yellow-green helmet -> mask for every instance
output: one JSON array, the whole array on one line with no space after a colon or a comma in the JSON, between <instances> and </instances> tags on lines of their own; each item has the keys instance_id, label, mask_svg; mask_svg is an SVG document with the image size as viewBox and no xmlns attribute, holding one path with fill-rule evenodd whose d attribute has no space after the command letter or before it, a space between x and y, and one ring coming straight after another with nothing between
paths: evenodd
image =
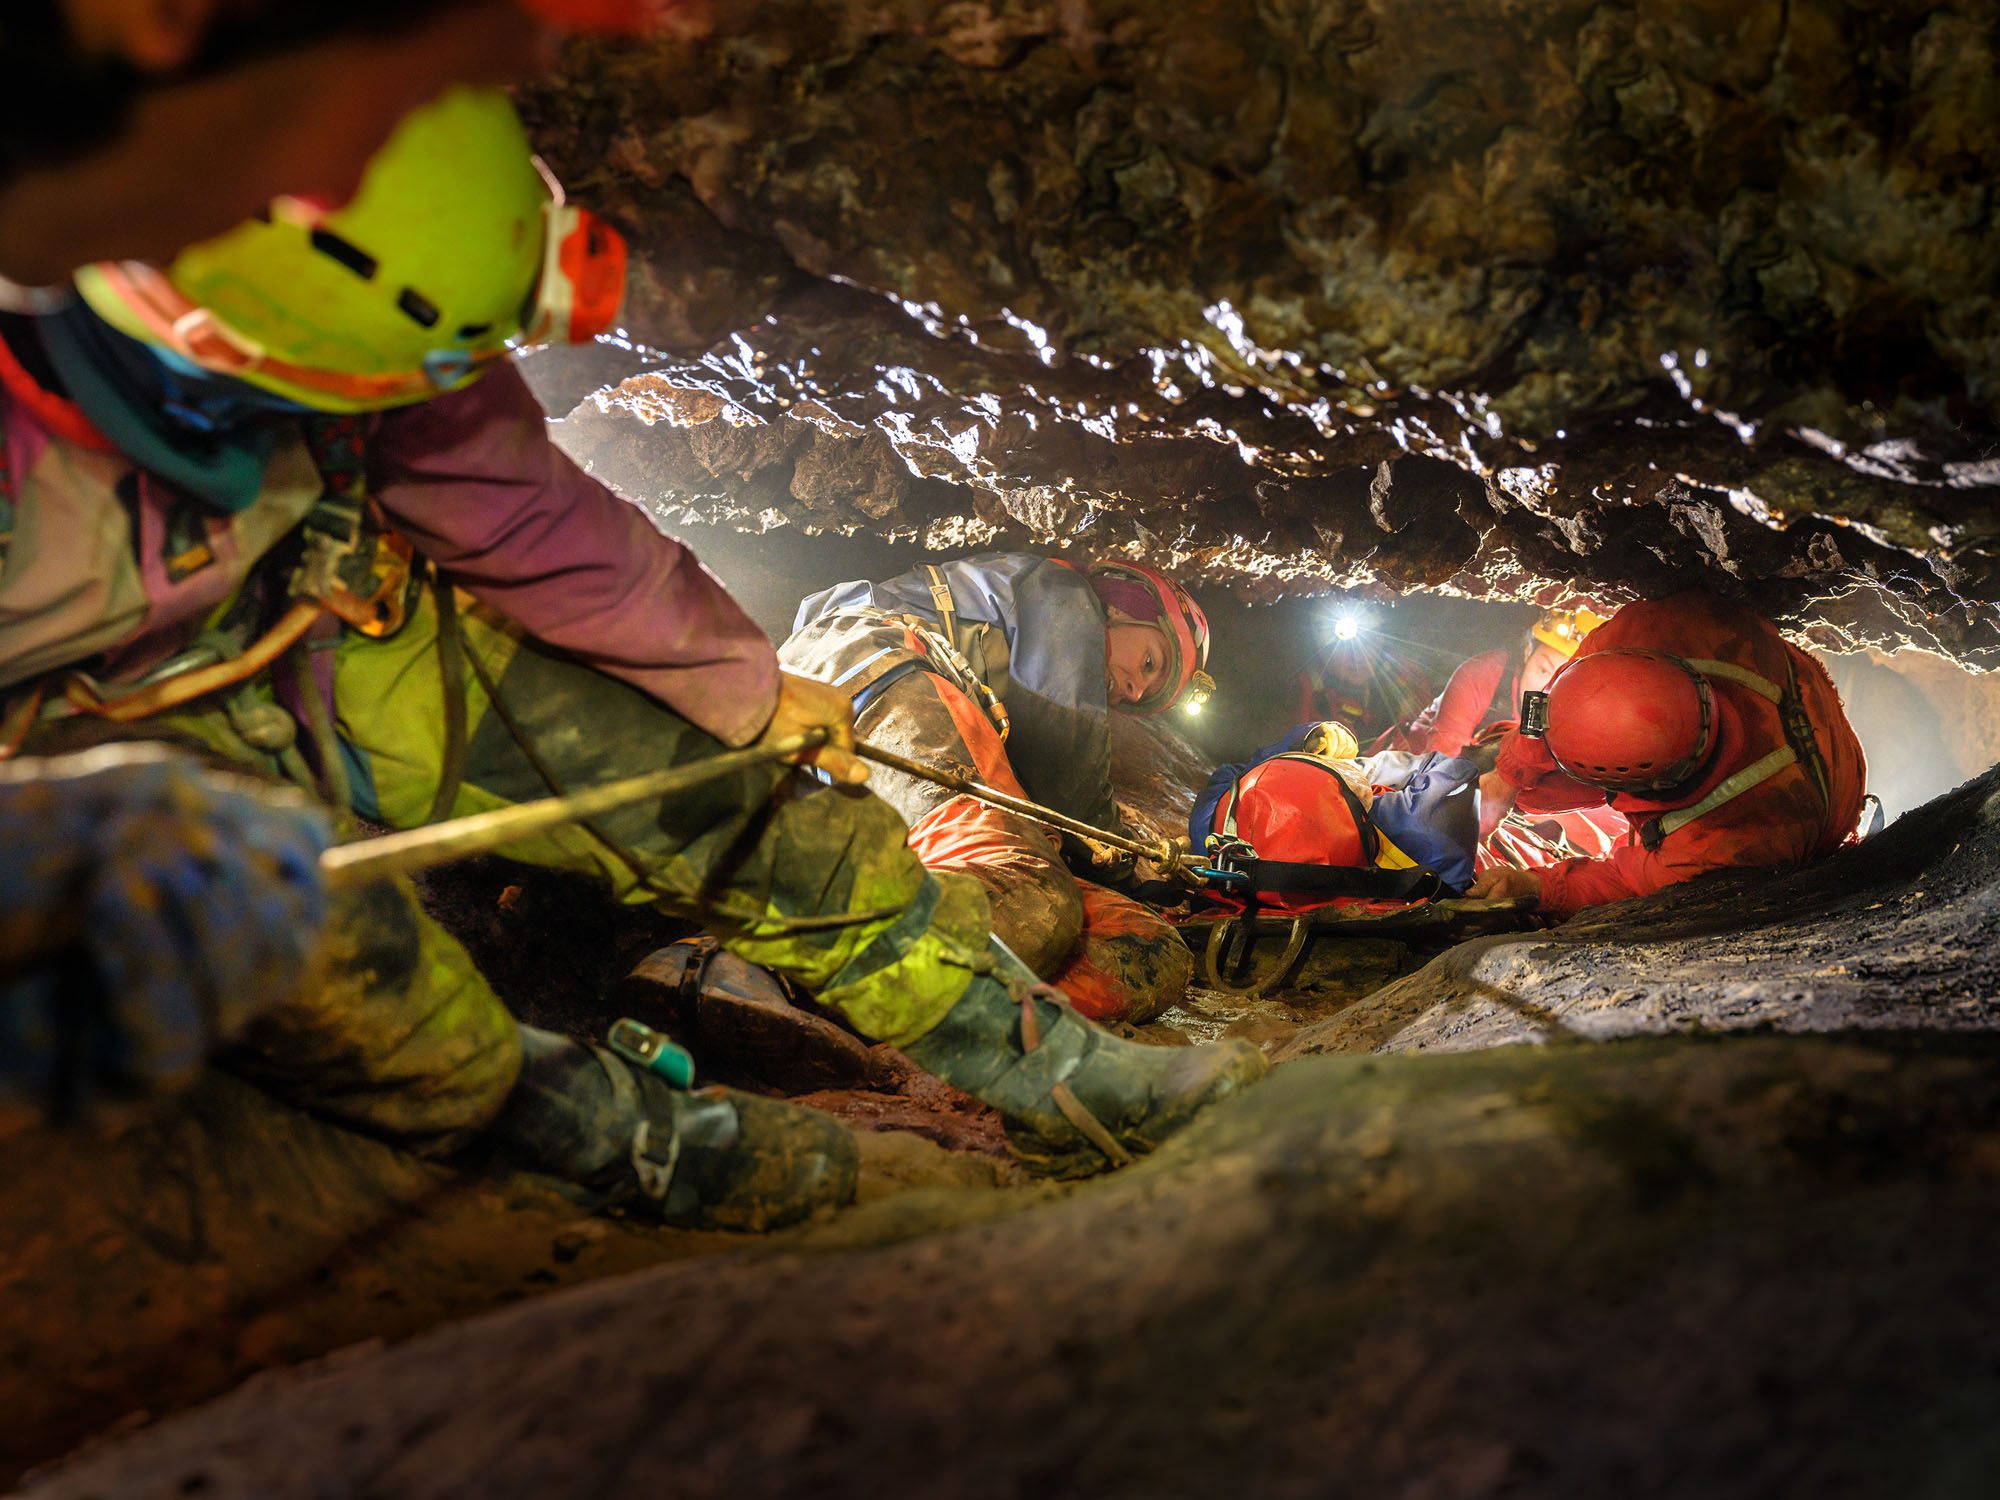
<instances>
[{"instance_id":1,"label":"yellow-green helmet","mask_svg":"<svg viewBox=\"0 0 2000 1500\"><path fill-rule=\"evenodd\" d=\"M508 98L497 90L458 86L406 117L370 161L354 199L331 212L296 198L275 201L269 214L180 252L164 274L134 263L98 264L77 273L78 290L97 313L123 332L313 409L346 413L406 404L466 385L530 322L549 324L536 316L537 284L588 255L574 244L587 226L592 251L611 241L621 288L624 250L615 233L575 209L561 209Z\"/></svg>"}]
</instances>

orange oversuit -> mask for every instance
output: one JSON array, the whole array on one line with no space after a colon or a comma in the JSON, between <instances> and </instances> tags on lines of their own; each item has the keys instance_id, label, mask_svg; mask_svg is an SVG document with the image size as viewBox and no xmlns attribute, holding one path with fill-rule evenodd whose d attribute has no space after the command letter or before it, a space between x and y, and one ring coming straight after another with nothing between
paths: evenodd
<instances>
[{"instance_id":1,"label":"orange oversuit","mask_svg":"<svg viewBox=\"0 0 2000 1500\"><path fill-rule=\"evenodd\" d=\"M1692 784L1667 800L1614 792L1572 780L1558 768L1542 741L1510 731L1502 742L1497 774L1537 810L1610 804L1634 826L1630 841L1603 859L1571 859L1541 869L1542 911L1558 915L1651 892L1716 868L1798 864L1830 854L1852 835L1860 815L1867 773L1864 754L1826 671L1761 617L1715 596L1690 593L1625 607L1583 641L1575 659L1613 647L1642 648L1738 666L1786 690L1793 682L1826 774L1823 792L1803 759L1647 845L1647 824L1658 814L1695 805L1726 779L1788 744L1779 708L1756 691L1726 678L1710 676L1719 745L1706 771Z\"/></svg>"}]
</instances>

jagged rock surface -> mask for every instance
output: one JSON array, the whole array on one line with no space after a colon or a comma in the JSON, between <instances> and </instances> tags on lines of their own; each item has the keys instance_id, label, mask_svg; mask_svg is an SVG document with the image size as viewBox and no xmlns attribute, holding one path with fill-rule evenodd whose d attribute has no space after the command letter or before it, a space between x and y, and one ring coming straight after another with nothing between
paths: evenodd
<instances>
[{"instance_id":1,"label":"jagged rock surface","mask_svg":"<svg viewBox=\"0 0 2000 1500\"><path fill-rule=\"evenodd\" d=\"M1875 839L1803 869L1723 872L1670 888L1651 898L1588 910L1549 932L1488 936L1465 944L1293 1039L1279 1055L1372 1050L1464 1050L1526 1041L1591 1040L1674 1031L2000 1030L2000 966L1988 937L2000 922L2000 769L1903 817Z\"/></svg>"},{"instance_id":2,"label":"jagged rock surface","mask_svg":"<svg viewBox=\"0 0 2000 1500\"><path fill-rule=\"evenodd\" d=\"M1297 1037L1267 1083L1219 1107L1139 1167L1067 1194L904 1195L793 1238L787 1252L676 1264L573 1290L321 1369L271 1374L203 1410L86 1451L29 1491L41 1500L107 1496L580 1496L657 1488L665 1464L682 1495L937 1495L1420 1494L1462 1496L1984 1496L2000 1456L1999 1301L1990 1267L2000 1247L2000 1117L1990 932L2000 873L2000 769L1844 856L1792 876L1709 880L1591 915L1559 933L1476 942ZM1838 1036L1713 1035L1734 1028L1844 1031ZM1402 1056L1308 1056L1389 1044Z\"/></svg>"},{"instance_id":3,"label":"jagged rock surface","mask_svg":"<svg viewBox=\"0 0 2000 1500\"><path fill-rule=\"evenodd\" d=\"M1716 1043L1647 1041L1558 1051L1515 1047L1450 1058L1314 1058L1283 1067L1132 1171L1061 1201L879 1248L671 1265L568 1292L327 1367L269 1375L202 1411L89 1451L27 1492L37 1500L169 1496L408 1500L670 1493L687 1497L1312 1495L1502 1496L1982 1496L2000 1457L1999 1301L1990 1268L2000 1245L2000 1085L1987 1048L1936 1046L1923 1056L1801 1038Z\"/></svg>"},{"instance_id":4,"label":"jagged rock surface","mask_svg":"<svg viewBox=\"0 0 2000 1500\"><path fill-rule=\"evenodd\" d=\"M1129 544L1262 598L1280 589L1362 579L1520 599L1580 591L1608 601L1700 580L1798 617L1829 648L1910 641L1997 664L1993 431L2000 404L2000 239L1989 231L2000 138L1995 5L1549 1L1499 9L1466 0L1027 4L910 0L864 6L774 0L728 7L662 42L574 44L562 76L527 100L542 143L568 182L633 228L641 252L629 333L669 363L617 386L568 422L565 440L643 498L748 517L924 533L949 545L1010 536ZM542 381L567 396L641 367L586 353L587 374L537 355Z\"/></svg>"}]
</instances>

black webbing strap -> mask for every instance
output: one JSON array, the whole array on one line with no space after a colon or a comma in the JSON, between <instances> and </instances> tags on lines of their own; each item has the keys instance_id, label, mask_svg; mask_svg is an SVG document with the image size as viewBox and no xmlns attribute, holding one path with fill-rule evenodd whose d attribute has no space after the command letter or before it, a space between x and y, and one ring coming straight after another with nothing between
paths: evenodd
<instances>
[{"instance_id":1,"label":"black webbing strap","mask_svg":"<svg viewBox=\"0 0 2000 1500\"><path fill-rule=\"evenodd\" d=\"M1443 893L1444 887L1439 875L1424 866L1388 869L1252 860L1239 866L1249 877L1249 889L1265 894L1306 894L1414 901Z\"/></svg>"},{"instance_id":2,"label":"black webbing strap","mask_svg":"<svg viewBox=\"0 0 2000 1500\"><path fill-rule=\"evenodd\" d=\"M438 784L425 823L437 823L450 816L463 783L469 749L466 656L453 587L440 570L432 569L431 582L436 608L436 652L440 671L445 734Z\"/></svg>"},{"instance_id":3,"label":"black webbing strap","mask_svg":"<svg viewBox=\"0 0 2000 1500\"><path fill-rule=\"evenodd\" d=\"M1787 683L1784 697L1779 706L1781 722L1786 739L1819 795L1824 810L1831 814L1831 780L1828 765L1819 747L1815 726L1803 702L1795 662L1787 652Z\"/></svg>"}]
</instances>

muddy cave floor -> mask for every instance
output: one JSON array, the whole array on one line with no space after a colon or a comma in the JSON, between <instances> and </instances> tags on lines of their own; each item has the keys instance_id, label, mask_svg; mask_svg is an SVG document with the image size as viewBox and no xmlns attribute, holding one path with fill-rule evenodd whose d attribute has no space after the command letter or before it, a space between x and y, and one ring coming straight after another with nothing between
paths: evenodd
<instances>
[{"instance_id":1,"label":"muddy cave floor","mask_svg":"<svg viewBox=\"0 0 2000 1500\"><path fill-rule=\"evenodd\" d=\"M5 1456L16 1470L77 1450L28 1484L33 1495L857 1494L912 1487L926 1494L1678 1495L1987 1494L2000 1467L2000 979L1991 941L2000 902L2000 768L1812 870L1717 877L1544 931L1489 933L1419 965L1377 947L1356 972L1315 952L1298 985L1262 1002L1202 994L1146 1031L1157 1041L1248 1034L1279 1061L1270 1079L1132 1170L1079 1187L1030 1183L1005 1161L990 1116L917 1088L880 1056L864 1087L811 1094L869 1131L860 1203L832 1219L764 1239L664 1232L584 1216L542 1184L489 1169L450 1173L324 1126L218 1074L182 1110L93 1153L71 1140L15 1140L17 1211L3 1230ZM580 917L569 897L487 865L436 897L528 1018L586 1030L605 1017L548 997L593 992L579 974L617 975L674 931L627 913Z\"/></svg>"}]
</instances>

